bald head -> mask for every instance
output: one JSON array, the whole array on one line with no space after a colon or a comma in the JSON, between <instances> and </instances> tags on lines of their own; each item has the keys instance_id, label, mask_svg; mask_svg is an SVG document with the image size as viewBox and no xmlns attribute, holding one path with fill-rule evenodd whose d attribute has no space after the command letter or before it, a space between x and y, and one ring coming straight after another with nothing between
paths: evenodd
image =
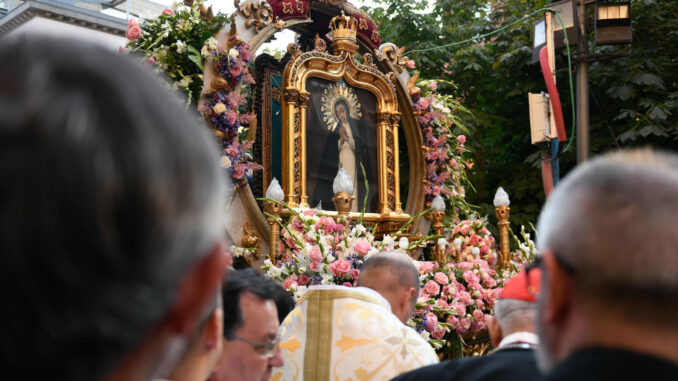
<instances>
[{"instance_id":1,"label":"bald head","mask_svg":"<svg viewBox=\"0 0 678 381\"><path fill-rule=\"evenodd\" d=\"M383 297L389 301L393 313L403 322L407 321L414 311L414 307L419 291L419 282L418 273L412 261L407 255L396 252L382 252L371 257L363 264L358 280L358 286L370 288L380 293Z\"/></svg>"},{"instance_id":2,"label":"bald head","mask_svg":"<svg viewBox=\"0 0 678 381\"><path fill-rule=\"evenodd\" d=\"M675 301L678 296L678 257L678 223L678 156L646 150L640 150L602 156L576 168L552 193L541 214L538 227L540 251L549 250L575 270L576 283L580 296L605 300L607 305L637 308L639 302L646 303L649 309L653 304L664 307L658 312L672 318L676 313ZM650 314L654 320L659 316ZM673 305L674 309L664 308Z\"/></svg>"}]
</instances>

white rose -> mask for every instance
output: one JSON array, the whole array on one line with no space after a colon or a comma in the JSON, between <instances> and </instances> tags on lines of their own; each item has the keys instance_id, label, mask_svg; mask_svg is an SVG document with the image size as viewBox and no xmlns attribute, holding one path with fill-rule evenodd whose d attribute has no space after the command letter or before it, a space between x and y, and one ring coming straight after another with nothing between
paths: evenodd
<instances>
[{"instance_id":1,"label":"white rose","mask_svg":"<svg viewBox=\"0 0 678 381\"><path fill-rule=\"evenodd\" d=\"M220 164L222 168L226 169L230 168L232 164L230 158L227 156L222 156L220 160Z\"/></svg>"},{"instance_id":2,"label":"white rose","mask_svg":"<svg viewBox=\"0 0 678 381\"><path fill-rule=\"evenodd\" d=\"M472 247L471 253L476 257L478 257L480 253L480 249L476 247L474 247L473 249Z\"/></svg>"},{"instance_id":3,"label":"white rose","mask_svg":"<svg viewBox=\"0 0 678 381\"><path fill-rule=\"evenodd\" d=\"M234 48L231 48L229 51L229 55L234 58L237 58L239 56L239 52Z\"/></svg>"},{"instance_id":4,"label":"white rose","mask_svg":"<svg viewBox=\"0 0 678 381\"><path fill-rule=\"evenodd\" d=\"M220 102L216 104L213 106L213 110L218 114L220 114L226 111L226 107L224 103Z\"/></svg>"}]
</instances>

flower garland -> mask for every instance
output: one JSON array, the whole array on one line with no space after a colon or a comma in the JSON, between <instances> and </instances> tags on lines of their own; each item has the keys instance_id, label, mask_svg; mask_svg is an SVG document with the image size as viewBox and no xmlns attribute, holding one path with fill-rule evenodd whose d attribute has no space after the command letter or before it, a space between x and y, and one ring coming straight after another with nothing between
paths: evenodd
<instances>
[{"instance_id":1,"label":"flower garland","mask_svg":"<svg viewBox=\"0 0 678 381\"><path fill-rule=\"evenodd\" d=\"M253 58L248 45L235 35L227 40L227 50L217 46L210 53L220 80L216 81L218 88L212 93L208 95L205 103L201 105L200 110L205 118L209 121L215 129L215 133L221 142L224 154L221 160L222 167L230 169L232 178L238 183L243 184L245 175L248 170L259 170L263 168L260 164L253 162L249 152L254 142L243 139L246 135L246 126L255 118L254 114L245 110L248 92L243 84L250 85L256 83L248 70Z\"/></svg>"}]
</instances>

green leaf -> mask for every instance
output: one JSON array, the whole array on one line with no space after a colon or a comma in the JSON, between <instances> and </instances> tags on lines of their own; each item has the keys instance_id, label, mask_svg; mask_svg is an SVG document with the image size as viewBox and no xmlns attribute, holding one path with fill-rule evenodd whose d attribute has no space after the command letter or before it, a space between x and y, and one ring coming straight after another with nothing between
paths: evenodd
<instances>
[{"instance_id":1,"label":"green leaf","mask_svg":"<svg viewBox=\"0 0 678 381\"><path fill-rule=\"evenodd\" d=\"M202 72L203 68L202 58L200 54L196 55L194 54L190 54L189 56L188 54L188 59L195 63Z\"/></svg>"}]
</instances>

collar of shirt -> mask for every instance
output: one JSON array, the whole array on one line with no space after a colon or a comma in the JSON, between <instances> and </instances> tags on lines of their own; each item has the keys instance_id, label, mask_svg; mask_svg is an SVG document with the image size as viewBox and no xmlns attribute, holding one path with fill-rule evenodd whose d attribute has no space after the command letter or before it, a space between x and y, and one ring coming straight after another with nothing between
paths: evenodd
<instances>
[{"instance_id":1,"label":"collar of shirt","mask_svg":"<svg viewBox=\"0 0 678 381\"><path fill-rule=\"evenodd\" d=\"M518 331L520 332L515 332L508 335L503 338L500 342L497 348L498 349L510 344L517 343L525 343L533 345L539 345L539 340L537 335L533 333L525 331Z\"/></svg>"}]
</instances>

